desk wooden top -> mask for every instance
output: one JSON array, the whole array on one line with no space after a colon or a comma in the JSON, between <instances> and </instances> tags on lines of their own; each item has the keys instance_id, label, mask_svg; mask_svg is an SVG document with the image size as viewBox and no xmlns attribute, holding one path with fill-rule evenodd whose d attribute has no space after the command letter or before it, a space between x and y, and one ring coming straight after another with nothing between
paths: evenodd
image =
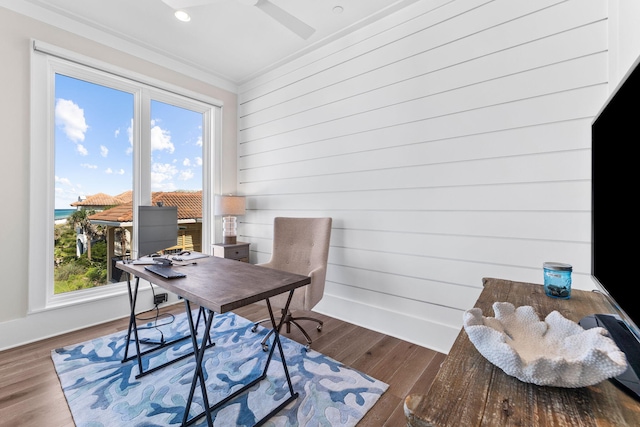
<instances>
[{"instance_id":1,"label":"desk wooden top","mask_svg":"<svg viewBox=\"0 0 640 427\"><path fill-rule=\"evenodd\" d=\"M175 264L170 267L175 270L186 274L185 278L166 279L146 270L144 265L126 264L121 261L116 263L117 268L157 285L190 301L221 314L274 296L311 283L310 278L306 276L285 272L234 260L210 256L195 260L196 264L181 266Z\"/></svg>"},{"instance_id":2,"label":"desk wooden top","mask_svg":"<svg viewBox=\"0 0 640 427\"><path fill-rule=\"evenodd\" d=\"M428 393L409 395L405 400L405 411L409 427L536 426L609 426L640 426L640 403L620 390L610 381L605 381L593 386L574 389L536 386L507 375L488 361L479 353L462 328L447 357L441 367ZM508 301L516 306L531 305L542 319L553 310L557 310L565 317L576 322L586 315L615 312L603 295L593 292L573 290L570 300L547 298L541 285L495 279L483 279L484 288L475 306L481 309L484 316L494 316L492 306L493 302Z\"/></svg>"}]
</instances>

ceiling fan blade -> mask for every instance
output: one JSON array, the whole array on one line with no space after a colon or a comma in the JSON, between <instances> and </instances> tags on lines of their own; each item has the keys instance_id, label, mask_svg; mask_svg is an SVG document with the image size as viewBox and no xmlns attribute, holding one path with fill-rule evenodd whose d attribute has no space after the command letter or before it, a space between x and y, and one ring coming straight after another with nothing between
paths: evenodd
<instances>
[{"instance_id":1,"label":"ceiling fan blade","mask_svg":"<svg viewBox=\"0 0 640 427\"><path fill-rule=\"evenodd\" d=\"M316 30L289 13L267 0L258 0L255 5L257 7L287 28L305 40L309 38Z\"/></svg>"},{"instance_id":2,"label":"ceiling fan blade","mask_svg":"<svg viewBox=\"0 0 640 427\"><path fill-rule=\"evenodd\" d=\"M220 0L161 0L166 4L173 9L178 10L202 5L215 3Z\"/></svg>"}]
</instances>

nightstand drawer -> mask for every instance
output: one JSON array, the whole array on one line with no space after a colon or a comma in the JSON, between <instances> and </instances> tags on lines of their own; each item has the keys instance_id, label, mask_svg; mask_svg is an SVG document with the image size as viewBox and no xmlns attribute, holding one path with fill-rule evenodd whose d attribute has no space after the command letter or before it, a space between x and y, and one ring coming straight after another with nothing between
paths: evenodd
<instances>
[{"instance_id":1,"label":"nightstand drawer","mask_svg":"<svg viewBox=\"0 0 640 427\"><path fill-rule=\"evenodd\" d=\"M249 243L239 242L235 244L226 244L218 243L213 245L213 255L218 257L237 260L245 262L249 262Z\"/></svg>"}]
</instances>

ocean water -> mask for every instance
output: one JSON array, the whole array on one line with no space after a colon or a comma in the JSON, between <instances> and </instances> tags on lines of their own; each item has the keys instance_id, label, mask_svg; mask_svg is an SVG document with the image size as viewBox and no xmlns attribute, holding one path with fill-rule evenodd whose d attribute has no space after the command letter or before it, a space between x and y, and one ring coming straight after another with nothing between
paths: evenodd
<instances>
[{"instance_id":1,"label":"ocean water","mask_svg":"<svg viewBox=\"0 0 640 427\"><path fill-rule=\"evenodd\" d=\"M55 209L54 212L54 220L58 220L65 219L73 213L76 209Z\"/></svg>"}]
</instances>

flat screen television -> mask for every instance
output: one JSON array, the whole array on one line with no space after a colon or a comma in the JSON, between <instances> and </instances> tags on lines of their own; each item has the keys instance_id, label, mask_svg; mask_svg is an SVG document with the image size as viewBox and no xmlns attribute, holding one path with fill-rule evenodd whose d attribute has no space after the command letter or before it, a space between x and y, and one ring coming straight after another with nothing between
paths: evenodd
<instances>
[{"instance_id":1,"label":"flat screen television","mask_svg":"<svg viewBox=\"0 0 640 427\"><path fill-rule=\"evenodd\" d=\"M635 172L640 165L640 159L630 153L640 136L640 110L636 109L640 100L640 58L638 58L607 100L592 122L592 251L591 274L598 288L606 295L619 312L617 317L597 315L582 320L581 325L604 326L627 357L629 368L624 374L613 381L630 394L640 400L640 328L640 301L636 294L640 288L634 246L640 234L635 225L637 215L627 195L627 191L634 192Z\"/></svg>"},{"instance_id":2,"label":"flat screen television","mask_svg":"<svg viewBox=\"0 0 640 427\"><path fill-rule=\"evenodd\" d=\"M138 225L138 234L137 239L138 245L138 257L149 256L169 248L177 245L178 231L178 220L177 207L173 206L139 206Z\"/></svg>"}]
</instances>

